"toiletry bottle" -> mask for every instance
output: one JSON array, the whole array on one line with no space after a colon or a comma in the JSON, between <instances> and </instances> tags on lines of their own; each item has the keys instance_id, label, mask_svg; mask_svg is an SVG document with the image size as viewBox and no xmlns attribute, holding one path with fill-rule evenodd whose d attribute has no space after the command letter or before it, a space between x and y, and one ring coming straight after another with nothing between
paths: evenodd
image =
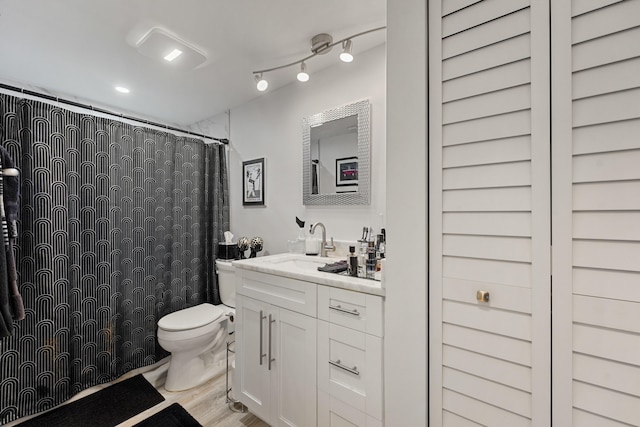
<instances>
[{"instance_id":1,"label":"toiletry bottle","mask_svg":"<svg viewBox=\"0 0 640 427\"><path fill-rule=\"evenodd\" d=\"M374 279L377 266L377 263L375 247L375 241L369 241L368 246L366 264L366 278Z\"/></svg>"},{"instance_id":2,"label":"toiletry bottle","mask_svg":"<svg viewBox=\"0 0 640 427\"><path fill-rule=\"evenodd\" d=\"M381 267L380 262L385 256L386 246L386 242L385 229L382 229L380 234L377 235L376 247L377 271L380 271Z\"/></svg>"},{"instance_id":3,"label":"toiletry bottle","mask_svg":"<svg viewBox=\"0 0 640 427\"><path fill-rule=\"evenodd\" d=\"M366 278L366 263L368 248L368 242L365 240L359 240L358 243L357 267L357 276L361 278Z\"/></svg>"},{"instance_id":4,"label":"toiletry bottle","mask_svg":"<svg viewBox=\"0 0 640 427\"><path fill-rule=\"evenodd\" d=\"M358 277L358 264L357 257L355 253L355 246L350 246L349 249L350 253L348 259L348 272L350 276Z\"/></svg>"}]
</instances>

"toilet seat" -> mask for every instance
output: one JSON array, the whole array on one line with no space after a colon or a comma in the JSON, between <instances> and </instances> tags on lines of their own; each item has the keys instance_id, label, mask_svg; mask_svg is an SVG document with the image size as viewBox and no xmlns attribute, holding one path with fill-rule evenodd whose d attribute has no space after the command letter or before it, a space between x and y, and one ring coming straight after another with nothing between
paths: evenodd
<instances>
[{"instance_id":1,"label":"toilet seat","mask_svg":"<svg viewBox=\"0 0 640 427\"><path fill-rule=\"evenodd\" d=\"M204 303L198 305L171 313L161 318L158 322L158 328L167 331L185 331L200 328L214 322L223 315L223 310L220 308L208 303Z\"/></svg>"}]
</instances>

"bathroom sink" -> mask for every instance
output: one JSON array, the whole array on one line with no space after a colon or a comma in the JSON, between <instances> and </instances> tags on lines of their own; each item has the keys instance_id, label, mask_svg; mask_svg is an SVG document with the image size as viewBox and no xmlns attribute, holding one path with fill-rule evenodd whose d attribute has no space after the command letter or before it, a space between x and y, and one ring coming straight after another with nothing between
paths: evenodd
<instances>
[{"instance_id":1,"label":"bathroom sink","mask_svg":"<svg viewBox=\"0 0 640 427\"><path fill-rule=\"evenodd\" d=\"M279 259L274 259L267 261L275 267L279 267L285 269L291 269L305 271L318 271L317 268L323 266L327 263L336 260L327 260L326 258L312 257L301 255L291 254L290 256Z\"/></svg>"}]
</instances>

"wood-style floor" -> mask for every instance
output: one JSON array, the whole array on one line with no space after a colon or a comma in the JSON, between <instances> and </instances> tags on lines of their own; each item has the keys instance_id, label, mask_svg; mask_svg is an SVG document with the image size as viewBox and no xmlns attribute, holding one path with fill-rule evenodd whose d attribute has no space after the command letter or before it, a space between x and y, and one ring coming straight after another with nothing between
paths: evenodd
<instances>
[{"instance_id":1,"label":"wood-style floor","mask_svg":"<svg viewBox=\"0 0 640 427\"><path fill-rule=\"evenodd\" d=\"M254 415L248 412L241 413L232 411L226 401L226 384L224 372L219 376L197 387L182 392L170 392L163 388L167 365L166 364L154 370L144 374L151 384L155 385L157 390L162 394L165 399L162 403L118 425L118 427L130 427L157 412L177 402L199 422L205 427L239 427L243 426L250 427L268 427L268 425Z\"/></svg>"},{"instance_id":2,"label":"wood-style floor","mask_svg":"<svg viewBox=\"0 0 640 427\"><path fill-rule=\"evenodd\" d=\"M267 424L249 412L240 413L232 411L226 401L226 379L224 373L197 387L182 392L171 392L164 389L164 382L168 365L164 363L151 370L143 373L144 377L166 398L163 402L118 425L117 427L130 427L169 406L173 403L177 402L201 424L205 427L269 427ZM72 401L85 396L107 386L106 385L94 387L79 394ZM141 369L129 373L118 380L120 381L140 373ZM24 418L8 424L4 427L10 427L28 419Z\"/></svg>"}]
</instances>

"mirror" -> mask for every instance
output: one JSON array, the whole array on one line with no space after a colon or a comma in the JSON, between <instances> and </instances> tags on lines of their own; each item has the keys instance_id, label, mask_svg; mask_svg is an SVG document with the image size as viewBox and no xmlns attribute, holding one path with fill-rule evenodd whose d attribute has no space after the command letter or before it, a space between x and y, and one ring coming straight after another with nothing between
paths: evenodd
<instances>
[{"instance_id":1,"label":"mirror","mask_svg":"<svg viewBox=\"0 0 640 427\"><path fill-rule=\"evenodd\" d=\"M339 205L370 204L370 103L364 100L303 118L303 205Z\"/></svg>"}]
</instances>

